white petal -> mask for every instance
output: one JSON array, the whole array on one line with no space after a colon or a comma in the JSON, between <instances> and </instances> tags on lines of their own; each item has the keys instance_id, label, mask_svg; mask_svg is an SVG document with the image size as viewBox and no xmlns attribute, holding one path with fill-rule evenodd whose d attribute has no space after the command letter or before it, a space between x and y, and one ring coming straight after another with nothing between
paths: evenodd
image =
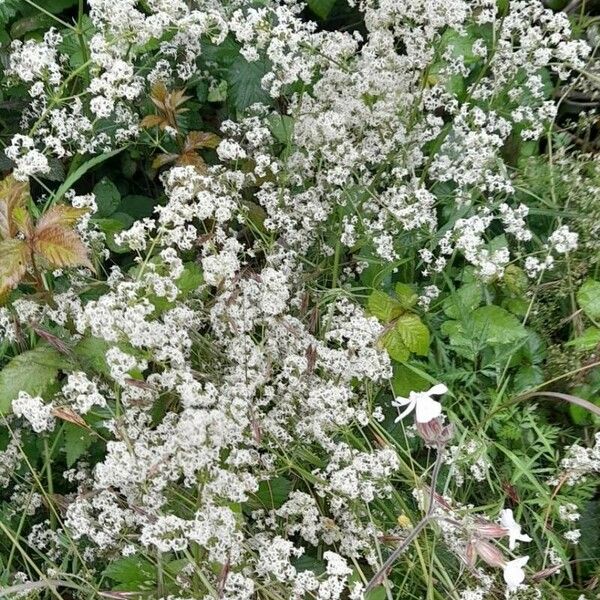
<instances>
[{"instance_id":1,"label":"white petal","mask_svg":"<svg viewBox=\"0 0 600 600\"><path fill-rule=\"evenodd\" d=\"M530 556L524 556L508 562L505 566L503 571L503 575L509 591L516 589L525 579L525 573L522 567L528 562Z\"/></svg>"},{"instance_id":2,"label":"white petal","mask_svg":"<svg viewBox=\"0 0 600 600\"><path fill-rule=\"evenodd\" d=\"M403 406L414 402L414 400L410 398L399 397L395 397L391 402L392 406Z\"/></svg>"},{"instance_id":3,"label":"white petal","mask_svg":"<svg viewBox=\"0 0 600 600\"><path fill-rule=\"evenodd\" d=\"M509 547L512 551L515 548L517 539L519 541L527 542L532 541L528 535L521 533L521 526L515 521L512 509L505 509L501 511L500 516L501 525L508 530L509 540Z\"/></svg>"},{"instance_id":4,"label":"white petal","mask_svg":"<svg viewBox=\"0 0 600 600\"><path fill-rule=\"evenodd\" d=\"M429 395L442 395L448 392L448 388L443 384L436 384L426 393Z\"/></svg>"},{"instance_id":5,"label":"white petal","mask_svg":"<svg viewBox=\"0 0 600 600\"><path fill-rule=\"evenodd\" d=\"M442 407L440 403L426 396L421 396L416 404L416 420L420 423L426 423L440 416L442 412Z\"/></svg>"},{"instance_id":6,"label":"white petal","mask_svg":"<svg viewBox=\"0 0 600 600\"><path fill-rule=\"evenodd\" d=\"M416 403L414 400L410 400L405 410L399 414L397 418L395 419L395 423L399 422L401 420L411 412L414 410Z\"/></svg>"}]
</instances>

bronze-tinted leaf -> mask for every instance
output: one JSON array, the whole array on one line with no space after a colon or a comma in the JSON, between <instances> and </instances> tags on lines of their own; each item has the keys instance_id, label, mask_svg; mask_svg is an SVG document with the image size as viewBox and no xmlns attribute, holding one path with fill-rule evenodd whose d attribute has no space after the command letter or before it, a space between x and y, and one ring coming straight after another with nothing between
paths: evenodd
<instances>
[{"instance_id":1,"label":"bronze-tinted leaf","mask_svg":"<svg viewBox=\"0 0 600 600\"><path fill-rule=\"evenodd\" d=\"M144 117L141 122L140 125L141 128L151 128L157 126L161 126L164 121L164 117L160 115L151 114Z\"/></svg>"},{"instance_id":2,"label":"bronze-tinted leaf","mask_svg":"<svg viewBox=\"0 0 600 600\"><path fill-rule=\"evenodd\" d=\"M17 232L17 228L13 218L13 213L15 209L20 207L24 209L26 204L26 200L29 195L29 183L15 180L12 175L9 175L0 182L0 239L8 239L14 237Z\"/></svg>"},{"instance_id":3,"label":"bronze-tinted leaf","mask_svg":"<svg viewBox=\"0 0 600 600\"><path fill-rule=\"evenodd\" d=\"M36 230L38 232L44 228L58 225L66 227L72 226L84 215L88 212L88 209L82 208L78 208L63 204L59 204L53 206L41 216L37 223Z\"/></svg>"},{"instance_id":4,"label":"bronze-tinted leaf","mask_svg":"<svg viewBox=\"0 0 600 600\"><path fill-rule=\"evenodd\" d=\"M52 408L51 413L54 417L74 424L81 427L87 428L88 426L85 420L81 416L74 412L72 408L65 406L60 407L56 407Z\"/></svg>"},{"instance_id":5,"label":"bronze-tinted leaf","mask_svg":"<svg viewBox=\"0 0 600 600\"><path fill-rule=\"evenodd\" d=\"M168 91L163 81L158 81L151 87L151 100L160 110L164 111L166 107L165 103L168 93Z\"/></svg>"},{"instance_id":6,"label":"bronze-tinted leaf","mask_svg":"<svg viewBox=\"0 0 600 600\"><path fill-rule=\"evenodd\" d=\"M184 149L185 151L198 149L201 148L216 148L219 144L221 140L215 133L196 131L190 131L186 137Z\"/></svg>"},{"instance_id":7,"label":"bronze-tinted leaf","mask_svg":"<svg viewBox=\"0 0 600 600\"><path fill-rule=\"evenodd\" d=\"M40 256L53 266L58 268L65 267L83 266L93 269L93 266L89 260L88 255L88 250L76 232L57 225L45 227L42 229L37 229L33 238L33 249L36 254Z\"/></svg>"},{"instance_id":8,"label":"bronze-tinted leaf","mask_svg":"<svg viewBox=\"0 0 600 600\"><path fill-rule=\"evenodd\" d=\"M161 167L176 161L180 157L176 154L170 153L172 154L161 154L155 157L152 163L152 169L160 169Z\"/></svg>"},{"instance_id":9,"label":"bronze-tinted leaf","mask_svg":"<svg viewBox=\"0 0 600 600\"><path fill-rule=\"evenodd\" d=\"M186 152L180 155L177 159L176 164L182 166L194 166L200 173L205 173L207 169L206 164L202 158L199 155L192 151L193 152Z\"/></svg>"},{"instance_id":10,"label":"bronze-tinted leaf","mask_svg":"<svg viewBox=\"0 0 600 600\"><path fill-rule=\"evenodd\" d=\"M30 251L26 242L19 239L7 239L0 242L0 298L17 286L25 274L30 263Z\"/></svg>"}]
</instances>

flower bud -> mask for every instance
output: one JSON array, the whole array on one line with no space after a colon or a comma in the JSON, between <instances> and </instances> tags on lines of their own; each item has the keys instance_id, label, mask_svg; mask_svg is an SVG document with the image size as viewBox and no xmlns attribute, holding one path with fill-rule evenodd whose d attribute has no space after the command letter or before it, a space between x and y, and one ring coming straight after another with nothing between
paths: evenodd
<instances>
[{"instance_id":1,"label":"flower bud","mask_svg":"<svg viewBox=\"0 0 600 600\"><path fill-rule=\"evenodd\" d=\"M427 446L445 446L453 436L453 428L452 424L444 425L442 418L439 417L424 423L416 422L416 429L418 434L423 440Z\"/></svg>"},{"instance_id":2,"label":"flower bud","mask_svg":"<svg viewBox=\"0 0 600 600\"><path fill-rule=\"evenodd\" d=\"M495 546L483 540L480 539L473 542L476 552L482 560L492 567L503 567L506 563L504 556Z\"/></svg>"},{"instance_id":3,"label":"flower bud","mask_svg":"<svg viewBox=\"0 0 600 600\"><path fill-rule=\"evenodd\" d=\"M508 534L508 529L498 524L490 522L483 520L481 520L475 523L475 532L478 537L485 539L496 539L504 537Z\"/></svg>"}]
</instances>

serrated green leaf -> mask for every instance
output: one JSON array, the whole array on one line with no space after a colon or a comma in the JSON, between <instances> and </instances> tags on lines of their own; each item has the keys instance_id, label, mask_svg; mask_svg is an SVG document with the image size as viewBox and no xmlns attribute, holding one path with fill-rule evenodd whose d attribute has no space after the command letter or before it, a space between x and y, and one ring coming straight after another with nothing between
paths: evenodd
<instances>
[{"instance_id":1,"label":"serrated green leaf","mask_svg":"<svg viewBox=\"0 0 600 600\"><path fill-rule=\"evenodd\" d=\"M398 300L379 290L375 290L370 295L368 299L368 311L374 316L385 323L389 322L401 315L404 311L404 309Z\"/></svg>"},{"instance_id":2,"label":"serrated green leaf","mask_svg":"<svg viewBox=\"0 0 600 600\"><path fill-rule=\"evenodd\" d=\"M52 385L56 378L60 368L66 366L66 360L57 350L45 345L40 345L13 358L9 362L0 372L0 412L6 414L12 412L12 401L17 398L20 391L26 392L33 396L41 396Z\"/></svg>"},{"instance_id":3,"label":"serrated green leaf","mask_svg":"<svg viewBox=\"0 0 600 600\"><path fill-rule=\"evenodd\" d=\"M271 510L276 509L282 506L288 497L293 487L293 482L284 477L277 477L268 481L264 481L259 484L259 488L252 499L249 503L250 505Z\"/></svg>"},{"instance_id":4,"label":"serrated green leaf","mask_svg":"<svg viewBox=\"0 0 600 600\"><path fill-rule=\"evenodd\" d=\"M84 428L68 422L64 423L64 432L66 459L67 465L69 468L74 465L77 460L82 456L92 443L92 438L89 431Z\"/></svg>"},{"instance_id":5,"label":"serrated green leaf","mask_svg":"<svg viewBox=\"0 0 600 600\"><path fill-rule=\"evenodd\" d=\"M581 335L565 344L566 346L570 346L582 350L593 350L600 345L600 329L596 327L592 326L584 331Z\"/></svg>"},{"instance_id":6,"label":"serrated green leaf","mask_svg":"<svg viewBox=\"0 0 600 600\"><path fill-rule=\"evenodd\" d=\"M474 309L478 307L482 300L482 291L480 283L468 283L463 285L450 296L445 299L442 306L445 314L452 319L459 319L464 315L470 314Z\"/></svg>"},{"instance_id":7,"label":"serrated green leaf","mask_svg":"<svg viewBox=\"0 0 600 600\"><path fill-rule=\"evenodd\" d=\"M181 293L185 295L197 289L204 281L202 272L197 263L189 262L184 264L184 269L182 274L177 281L176 284Z\"/></svg>"},{"instance_id":8,"label":"serrated green leaf","mask_svg":"<svg viewBox=\"0 0 600 600\"><path fill-rule=\"evenodd\" d=\"M113 182L106 178L103 178L94 186L93 191L97 206L97 211L94 216L100 218L104 218L113 214L118 207L121 201L121 194Z\"/></svg>"},{"instance_id":9,"label":"serrated green leaf","mask_svg":"<svg viewBox=\"0 0 600 600\"><path fill-rule=\"evenodd\" d=\"M248 62L243 56L238 55L229 68L226 73L226 77L229 87L227 96L227 100L233 109L240 113L253 104L258 102L269 105L272 103L273 99L261 86L261 80L268 71L268 65L262 61Z\"/></svg>"},{"instance_id":10,"label":"serrated green leaf","mask_svg":"<svg viewBox=\"0 0 600 600\"><path fill-rule=\"evenodd\" d=\"M143 557L135 555L121 558L110 563L103 573L107 577L120 584L117 588L121 591L136 591L153 584L156 580L156 567Z\"/></svg>"},{"instance_id":11,"label":"serrated green leaf","mask_svg":"<svg viewBox=\"0 0 600 600\"><path fill-rule=\"evenodd\" d=\"M395 329L399 334L405 346L412 352L425 357L428 353L430 337L429 331L427 327L416 314L409 313L405 313L396 320Z\"/></svg>"},{"instance_id":12,"label":"serrated green leaf","mask_svg":"<svg viewBox=\"0 0 600 600\"><path fill-rule=\"evenodd\" d=\"M416 305L418 300L418 296L414 289L409 284L401 283L396 283L394 290L400 304L404 309L409 309Z\"/></svg>"},{"instance_id":13,"label":"serrated green leaf","mask_svg":"<svg viewBox=\"0 0 600 600\"><path fill-rule=\"evenodd\" d=\"M501 307L493 305L489 305L477 309L472 313L473 333L473 337L490 345L503 344L508 344L516 342L527 336L527 330L516 317Z\"/></svg>"},{"instance_id":14,"label":"serrated green leaf","mask_svg":"<svg viewBox=\"0 0 600 600\"><path fill-rule=\"evenodd\" d=\"M587 279L577 292L577 301L584 312L590 319L595 320L600 319L600 282L592 279Z\"/></svg>"},{"instance_id":15,"label":"serrated green leaf","mask_svg":"<svg viewBox=\"0 0 600 600\"><path fill-rule=\"evenodd\" d=\"M381 337L380 342L382 346L386 349L391 358L399 362L406 361L410 355L410 351L406 346L399 332L394 327L384 333Z\"/></svg>"}]
</instances>

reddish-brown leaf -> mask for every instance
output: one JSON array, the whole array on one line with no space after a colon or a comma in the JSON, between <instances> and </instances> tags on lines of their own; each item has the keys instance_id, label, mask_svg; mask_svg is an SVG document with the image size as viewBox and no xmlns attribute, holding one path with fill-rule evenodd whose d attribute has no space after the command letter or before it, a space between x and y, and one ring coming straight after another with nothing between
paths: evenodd
<instances>
[{"instance_id":1,"label":"reddish-brown leaf","mask_svg":"<svg viewBox=\"0 0 600 600\"><path fill-rule=\"evenodd\" d=\"M141 122L140 125L141 128L151 128L157 126L162 126L165 121L164 117L160 115L151 114L144 117Z\"/></svg>"},{"instance_id":2,"label":"reddish-brown leaf","mask_svg":"<svg viewBox=\"0 0 600 600\"><path fill-rule=\"evenodd\" d=\"M65 267L83 266L94 269L88 257L88 250L76 232L57 225L52 225L41 229L37 228L32 239L34 253L40 256L53 266L58 268Z\"/></svg>"},{"instance_id":3,"label":"reddish-brown leaf","mask_svg":"<svg viewBox=\"0 0 600 600\"><path fill-rule=\"evenodd\" d=\"M88 426L84 419L70 408L68 407L65 406L61 407L56 407L52 408L51 413L54 417L74 424L81 427L88 428Z\"/></svg>"},{"instance_id":4,"label":"reddish-brown leaf","mask_svg":"<svg viewBox=\"0 0 600 600\"><path fill-rule=\"evenodd\" d=\"M179 155L171 153L172 154L161 154L155 157L152 163L152 168L157 170L166 165L176 161Z\"/></svg>"},{"instance_id":5,"label":"reddish-brown leaf","mask_svg":"<svg viewBox=\"0 0 600 600\"><path fill-rule=\"evenodd\" d=\"M186 137L184 148L185 151L194 150L202 148L216 148L219 144L221 140L215 133L196 131L190 131Z\"/></svg>"},{"instance_id":6,"label":"reddish-brown leaf","mask_svg":"<svg viewBox=\"0 0 600 600\"><path fill-rule=\"evenodd\" d=\"M13 214L16 208L21 208L25 210L26 200L29 195L29 186L28 182L22 182L15 180L12 175L9 175L0 182L0 239L8 239L14 237L17 232L17 226L14 220Z\"/></svg>"},{"instance_id":7,"label":"reddish-brown leaf","mask_svg":"<svg viewBox=\"0 0 600 600\"><path fill-rule=\"evenodd\" d=\"M193 166L202 173L205 173L207 169L206 164L202 158L197 154L192 151L190 152L186 152L180 155L177 159L176 164L182 166Z\"/></svg>"},{"instance_id":8,"label":"reddish-brown leaf","mask_svg":"<svg viewBox=\"0 0 600 600\"><path fill-rule=\"evenodd\" d=\"M7 239L0 242L0 297L4 295L17 286L25 274L31 259L30 249L25 241L18 239Z\"/></svg>"},{"instance_id":9,"label":"reddish-brown leaf","mask_svg":"<svg viewBox=\"0 0 600 600\"><path fill-rule=\"evenodd\" d=\"M41 216L37 223L37 227L36 228L38 231L47 227L56 226L69 227L74 225L82 216L88 212L88 209L82 208L77 208L63 204L53 206Z\"/></svg>"}]
</instances>

